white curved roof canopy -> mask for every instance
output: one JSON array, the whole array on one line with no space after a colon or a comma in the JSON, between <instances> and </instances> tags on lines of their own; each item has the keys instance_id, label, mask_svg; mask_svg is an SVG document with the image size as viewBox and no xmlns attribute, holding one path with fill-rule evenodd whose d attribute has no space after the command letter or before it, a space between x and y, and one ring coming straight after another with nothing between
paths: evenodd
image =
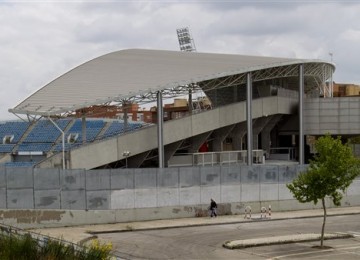
<instances>
[{"instance_id":1,"label":"white curved roof canopy","mask_svg":"<svg viewBox=\"0 0 360 260\"><path fill-rule=\"evenodd\" d=\"M107 54L89 61L64 74L37 91L9 111L16 114L42 115L44 116L57 115L77 109L116 100L120 100L147 93L174 87L241 73L275 67L306 63L314 63L331 65L335 69L333 64L317 60L306 60L283 58L264 57L237 55L201 53L157 50L133 49L127 49Z\"/></svg>"}]
</instances>

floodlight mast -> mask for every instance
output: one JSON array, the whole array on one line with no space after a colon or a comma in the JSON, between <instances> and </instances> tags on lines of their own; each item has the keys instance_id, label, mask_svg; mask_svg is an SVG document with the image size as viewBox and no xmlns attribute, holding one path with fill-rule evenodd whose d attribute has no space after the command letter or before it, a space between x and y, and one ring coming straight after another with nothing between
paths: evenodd
<instances>
[{"instance_id":1,"label":"floodlight mast","mask_svg":"<svg viewBox=\"0 0 360 260\"><path fill-rule=\"evenodd\" d=\"M196 52L195 42L194 41L190 34L189 28L187 27L183 27L185 28L180 28L176 30L177 32L180 50L182 51L191 52Z\"/></svg>"}]
</instances>

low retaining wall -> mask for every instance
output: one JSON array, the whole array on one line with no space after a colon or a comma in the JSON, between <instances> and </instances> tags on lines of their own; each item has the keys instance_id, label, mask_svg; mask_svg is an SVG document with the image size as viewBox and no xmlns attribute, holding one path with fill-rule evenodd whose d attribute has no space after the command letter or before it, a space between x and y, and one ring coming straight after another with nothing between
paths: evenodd
<instances>
[{"instance_id":1,"label":"low retaining wall","mask_svg":"<svg viewBox=\"0 0 360 260\"><path fill-rule=\"evenodd\" d=\"M197 217L204 217L208 216L208 205L193 205L189 206L167 207L144 208L113 210L9 210L0 210L0 220L3 224L10 225L21 228L37 228L52 227L73 226L95 224L105 224L162 219ZM268 208L270 204L272 209L272 215L276 215L276 212L322 208L320 204L316 205L309 203L300 203L295 200L278 200L274 201L263 201L244 203L218 203L218 215L238 215L243 218L246 206L251 206L253 214L259 214L262 206ZM345 196L342 201L342 206L360 206L360 195L354 196ZM330 199L326 201L328 207L334 207Z\"/></svg>"},{"instance_id":2,"label":"low retaining wall","mask_svg":"<svg viewBox=\"0 0 360 260\"><path fill-rule=\"evenodd\" d=\"M261 208L271 205L273 212L315 208L312 204L301 204L295 201L286 184L290 183L307 166L248 166L232 165L229 166L168 168L162 169L124 169L94 170L90 171L80 170L38 169L25 168L21 169L0 167L0 219L3 223L23 228L95 224L191 217L207 215L207 208L212 198L219 204L219 214L244 214L245 206L251 206L253 212L259 212ZM347 190L343 202L343 206L360 206L360 179L356 179ZM332 206L330 200L327 205Z\"/></svg>"}]
</instances>

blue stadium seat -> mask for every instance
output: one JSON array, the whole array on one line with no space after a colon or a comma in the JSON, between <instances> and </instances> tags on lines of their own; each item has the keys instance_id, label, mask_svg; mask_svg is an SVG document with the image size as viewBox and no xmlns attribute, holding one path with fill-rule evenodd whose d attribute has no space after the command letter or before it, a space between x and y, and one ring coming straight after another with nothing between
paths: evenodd
<instances>
[{"instance_id":1,"label":"blue stadium seat","mask_svg":"<svg viewBox=\"0 0 360 260\"><path fill-rule=\"evenodd\" d=\"M5 165L5 167L31 167L35 165L37 163L35 162L7 162L3 165Z\"/></svg>"},{"instance_id":2,"label":"blue stadium seat","mask_svg":"<svg viewBox=\"0 0 360 260\"><path fill-rule=\"evenodd\" d=\"M105 132L103 136L103 138L105 138L109 137L123 133L124 133L124 122L122 121L116 121L112 122L108 129Z\"/></svg>"},{"instance_id":3,"label":"blue stadium seat","mask_svg":"<svg viewBox=\"0 0 360 260\"><path fill-rule=\"evenodd\" d=\"M51 148L53 144L51 143L21 143L20 145L19 143L18 151L37 151L48 152Z\"/></svg>"},{"instance_id":4,"label":"blue stadium seat","mask_svg":"<svg viewBox=\"0 0 360 260\"><path fill-rule=\"evenodd\" d=\"M12 152L13 148L14 148L15 144L0 144L0 153L8 153Z\"/></svg>"},{"instance_id":5,"label":"blue stadium seat","mask_svg":"<svg viewBox=\"0 0 360 260\"><path fill-rule=\"evenodd\" d=\"M102 120L98 119L100 120L87 120L86 123L86 141L89 142L93 141L96 139L100 132L104 127L106 123ZM73 125L68 132L68 133L67 137L69 134L77 134L79 135L77 140L76 143L81 143L82 141L82 123L80 119L77 119Z\"/></svg>"},{"instance_id":6,"label":"blue stadium seat","mask_svg":"<svg viewBox=\"0 0 360 260\"><path fill-rule=\"evenodd\" d=\"M24 143L53 143L58 139L61 134L61 132L55 127L53 123L48 120L41 120L37 122L35 126L29 134L24 141ZM63 131L67 125L70 121L71 120L58 120L56 123Z\"/></svg>"},{"instance_id":7,"label":"blue stadium seat","mask_svg":"<svg viewBox=\"0 0 360 260\"><path fill-rule=\"evenodd\" d=\"M26 151L24 152L33 151L49 152L51 150L58 152L62 151L61 132L48 120L39 120L21 143L18 143L21 138L30 126L30 123L21 121L17 121L1 123L0 124L0 153L9 153L13 151L17 143L18 145L17 152ZM99 119L86 120L86 142L91 142L96 139L105 138L124 133L125 131L123 121L113 121L109 127L101 137L99 135L106 124L105 120ZM66 139L71 134L78 134L78 137L75 143L70 144L66 142L65 147L66 151L82 144L82 119L75 119L74 123L67 132ZM69 124L73 119L61 119L56 121L56 124L64 131ZM132 131L143 126L143 122L128 122L128 131ZM13 135L14 137L11 144L1 144L2 139L7 135Z\"/></svg>"},{"instance_id":8,"label":"blue stadium seat","mask_svg":"<svg viewBox=\"0 0 360 260\"><path fill-rule=\"evenodd\" d=\"M13 139L12 143L17 143L24 134L27 129L30 125L30 123L22 121L8 121L10 122L0 123L0 141L1 143L5 135L14 135L14 139Z\"/></svg>"}]
</instances>

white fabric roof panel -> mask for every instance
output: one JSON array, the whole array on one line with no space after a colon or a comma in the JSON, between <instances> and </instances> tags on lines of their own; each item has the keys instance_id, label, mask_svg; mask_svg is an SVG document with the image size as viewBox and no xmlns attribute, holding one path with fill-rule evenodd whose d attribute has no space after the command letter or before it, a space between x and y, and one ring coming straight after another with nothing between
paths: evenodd
<instances>
[{"instance_id":1,"label":"white fabric roof panel","mask_svg":"<svg viewBox=\"0 0 360 260\"><path fill-rule=\"evenodd\" d=\"M278 66L309 62L309 60L248 56L240 55L218 54L172 51L136 49L128 49L107 54L89 61L73 69L54 80L40 89L9 111L17 114L54 115L88 106L137 95L168 88L239 73Z\"/></svg>"}]
</instances>

